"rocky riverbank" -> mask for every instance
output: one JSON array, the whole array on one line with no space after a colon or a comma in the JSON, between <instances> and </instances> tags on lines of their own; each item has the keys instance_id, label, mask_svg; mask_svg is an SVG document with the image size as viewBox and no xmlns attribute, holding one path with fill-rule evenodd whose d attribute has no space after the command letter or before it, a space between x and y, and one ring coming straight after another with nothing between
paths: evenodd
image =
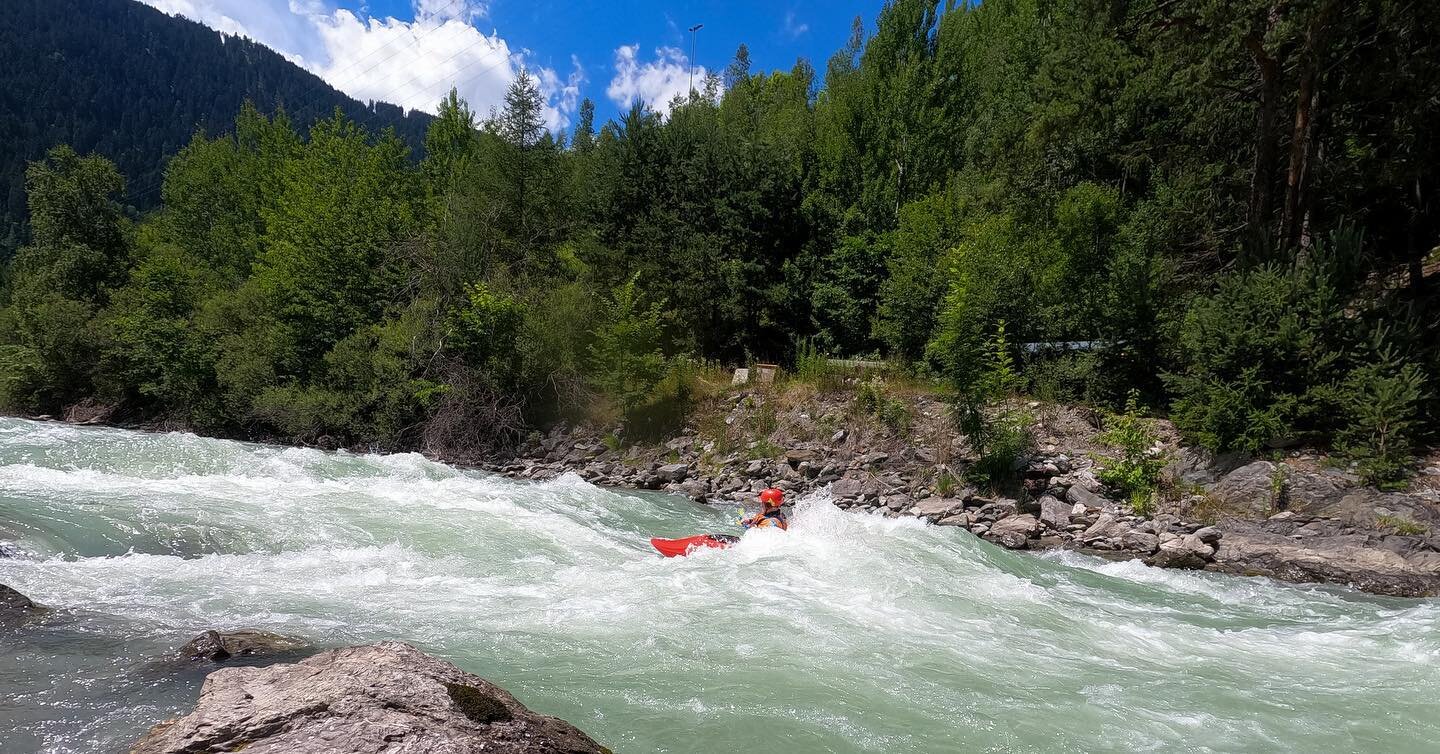
<instances>
[{"instance_id":1,"label":"rocky riverbank","mask_svg":"<svg viewBox=\"0 0 1440 754\"><path fill-rule=\"evenodd\" d=\"M662 443L622 445L615 436L587 427L557 427L543 435L532 435L513 458L482 466L517 479L544 479L570 472L601 486L670 491L703 503L728 506L752 502L758 490L774 485L796 495L824 492L841 508L873 515L922 517L940 526L955 526L1009 549L1073 548L1114 558L1138 558L1155 567L1200 569L1294 581L1344 584L1379 594L1416 597L1440 595L1440 493L1431 487L1405 493L1377 492L1343 469L1325 466L1317 456L1296 452L1279 461L1231 457L1216 459L1180 446L1174 430L1162 424L1157 454L1166 455L1165 493L1150 515L1138 515L1100 482L1097 475L1112 453L1098 442L1101 420L1090 410L1029 403L1037 447L1017 469L1018 482L1003 491L980 490L960 483L968 461L964 438L952 433L943 402L923 394L907 399L909 421L900 428L854 413L844 395L788 397L763 391L739 391L696 414L685 429ZM1425 472L1440 481L1440 467Z\"/></svg>"}]
</instances>

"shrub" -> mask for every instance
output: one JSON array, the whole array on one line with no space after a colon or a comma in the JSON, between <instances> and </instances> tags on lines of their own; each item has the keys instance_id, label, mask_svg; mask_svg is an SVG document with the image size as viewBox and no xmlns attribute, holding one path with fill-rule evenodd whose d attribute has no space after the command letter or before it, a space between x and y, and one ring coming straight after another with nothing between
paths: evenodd
<instances>
[{"instance_id":1,"label":"shrub","mask_svg":"<svg viewBox=\"0 0 1440 754\"><path fill-rule=\"evenodd\" d=\"M692 405L694 395L695 365L687 359L675 358L664 363L664 375L656 381L646 397L625 410L623 416L627 440L656 440L678 431L685 423Z\"/></svg>"},{"instance_id":2,"label":"shrub","mask_svg":"<svg viewBox=\"0 0 1440 754\"><path fill-rule=\"evenodd\" d=\"M1017 462L1033 448L1033 439L1030 429L1033 419L1023 412L1003 408L993 416L984 415L983 410L975 409L972 413L979 416L963 422L962 427L977 458L966 470L966 479L975 485L996 487L1014 478L1017 471Z\"/></svg>"},{"instance_id":3,"label":"shrub","mask_svg":"<svg viewBox=\"0 0 1440 754\"><path fill-rule=\"evenodd\" d=\"M667 365L662 350L661 303L644 301L637 287L636 278L632 277L629 281L615 288L605 306L604 319L593 332L589 363L592 382L608 397L614 400L627 416L654 397L656 386L667 373ZM671 385L673 393L679 385Z\"/></svg>"},{"instance_id":4,"label":"shrub","mask_svg":"<svg viewBox=\"0 0 1440 754\"><path fill-rule=\"evenodd\" d=\"M588 378L588 361L598 307L593 292L582 283L565 283L532 292L525 307L521 347L525 354L525 382L542 394L543 404L535 408L547 411L557 408L573 418L577 412L593 401Z\"/></svg>"},{"instance_id":5,"label":"shrub","mask_svg":"<svg viewBox=\"0 0 1440 754\"><path fill-rule=\"evenodd\" d=\"M957 485L957 480L948 469L943 469L936 475L934 486L936 495L943 497L948 497L953 493Z\"/></svg>"},{"instance_id":6,"label":"shrub","mask_svg":"<svg viewBox=\"0 0 1440 754\"><path fill-rule=\"evenodd\" d=\"M483 282L467 286L465 299L451 311L447 336L446 349L474 368L486 373L497 386L512 390L520 385L523 373L523 352L519 345L525 314L524 306L511 296L494 291Z\"/></svg>"},{"instance_id":7,"label":"shrub","mask_svg":"<svg viewBox=\"0 0 1440 754\"><path fill-rule=\"evenodd\" d=\"M1347 378L1343 387L1344 401L1348 422L1339 436L1340 446L1346 454L1357 460L1361 474L1370 483L1379 486L1395 486L1402 480L1411 461L1412 437L1419 427L1422 402L1425 397L1425 376L1418 367L1399 358L1391 347L1380 343L1375 349L1377 355L1374 362L1355 368ZM1378 333L1377 340L1383 341L1384 333Z\"/></svg>"},{"instance_id":8,"label":"shrub","mask_svg":"<svg viewBox=\"0 0 1440 754\"><path fill-rule=\"evenodd\" d=\"M1271 265L1223 278L1215 294L1195 301L1186 316L1179 335L1185 366L1168 378L1176 397L1173 408L1175 423L1187 436L1214 451L1258 451L1269 442L1315 426L1315 418L1325 415L1323 386L1341 358L1345 344L1344 303L1323 276L1305 268L1283 268Z\"/></svg>"},{"instance_id":9,"label":"shrub","mask_svg":"<svg viewBox=\"0 0 1440 754\"><path fill-rule=\"evenodd\" d=\"M1108 418L1106 429L1099 437L1101 441L1119 450L1122 456L1117 460L1106 462L1099 475L1100 480L1125 495L1136 512L1143 515L1149 513L1159 485L1161 471L1167 461L1163 455L1152 451L1158 439L1151 421L1140 415L1138 405L1138 394L1132 393L1127 402L1125 413Z\"/></svg>"},{"instance_id":10,"label":"shrub","mask_svg":"<svg viewBox=\"0 0 1440 754\"><path fill-rule=\"evenodd\" d=\"M1018 393L1023 385L1023 379L1016 369L1006 334L1006 322L1002 319L997 324L994 333L988 341L984 355L982 389L991 399L999 399L1012 396Z\"/></svg>"}]
</instances>

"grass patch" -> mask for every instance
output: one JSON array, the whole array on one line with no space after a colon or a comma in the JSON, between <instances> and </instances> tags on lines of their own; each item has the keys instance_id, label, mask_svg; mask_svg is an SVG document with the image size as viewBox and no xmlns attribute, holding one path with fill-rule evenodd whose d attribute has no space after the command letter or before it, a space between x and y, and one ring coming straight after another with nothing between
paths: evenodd
<instances>
[{"instance_id":1,"label":"grass patch","mask_svg":"<svg viewBox=\"0 0 1440 754\"><path fill-rule=\"evenodd\" d=\"M850 412L856 417L872 417L893 431L903 432L909 429L913 418L908 403L892 396L888 392L888 385L877 377L859 384L851 403Z\"/></svg>"},{"instance_id":2,"label":"grass patch","mask_svg":"<svg viewBox=\"0 0 1440 754\"><path fill-rule=\"evenodd\" d=\"M1383 515L1377 517L1377 524L1380 528L1387 529L1397 535L1415 536L1424 535L1429 531L1427 526L1403 517Z\"/></svg>"},{"instance_id":3,"label":"grass patch","mask_svg":"<svg viewBox=\"0 0 1440 754\"><path fill-rule=\"evenodd\" d=\"M748 460L756 460L776 458L784 452L784 449L767 439L763 438L746 447L745 456Z\"/></svg>"},{"instance_id":4,"label":"grass patch","mask_svg":"<svg viewBox=\"0 0 1440 754\"><path fill-rule=\"evenodd\" d=\"M950 497L957 489L959 480L946 469L942 469L936 476L934 484L934 488L937 495L941 497Z\"/></svg>"}]
</instances>

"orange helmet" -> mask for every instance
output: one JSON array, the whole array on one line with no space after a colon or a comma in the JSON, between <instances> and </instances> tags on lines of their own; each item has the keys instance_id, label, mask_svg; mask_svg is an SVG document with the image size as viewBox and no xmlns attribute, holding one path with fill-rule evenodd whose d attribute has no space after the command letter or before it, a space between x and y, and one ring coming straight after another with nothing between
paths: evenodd
<instances>
[{"instance_id":1,"label":"orange helmet","mask_svg":"<svg viewBox=\"0 0 1440 754\"><path fill-rule=\"evenodd\" d=\"M783 491L777 488L769 488L762 491L759 495L759 501L767 505L780 506L784 504L784 495Z\"/></svg>"}]
</instances>

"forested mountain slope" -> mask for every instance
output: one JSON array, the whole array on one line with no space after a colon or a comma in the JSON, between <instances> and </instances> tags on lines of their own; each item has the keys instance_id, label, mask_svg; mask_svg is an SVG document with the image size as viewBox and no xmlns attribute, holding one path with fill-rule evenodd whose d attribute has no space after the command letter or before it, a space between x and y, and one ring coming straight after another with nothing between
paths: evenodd
<instances>
[{"instance_id":1,"label":"forested mountain slope","mask_svg":"<svg viewBox=\"0 0 1440 754\"><path fill-rule=\"evenodd\" d=\"M141 210L157 205L164 160L184 146L199 127L211 133L231 129L236 112L247 97L265 112L283 104L297 124L305 125L338 107L349 117L375 131L394 126L404 142L418 148L430 118L424 113L405 114L397 107L381 104L373 108L347 97L268 48L248 40L224 36L200 24L168 15L133 0L10 0L0 5L0 138L0 257L17 247L19 226L25 215L24 172L27 161L38 159L54 144L67 143L83 154L94 151L114 161L129 183L128 201Z\"/></svg>"},{"instance_id":2,"label":"forested mountain slope","mask_svg":"<svg viewBox=\"0 0 1440 754\"><path fill-rule=\"evenodd\" d=\"M343 114L314 123L253 108L184 147L166 168L163 206L135 220L114 165L60 147L28 171L32 238L16 255L0 293L0 410L156 420L206 431L334 445L422 447L452 459L508 446L558 418L595 420L626 440L673 430L702 386L694 375L708 366L774 361L823 384L824 355L885 359L919 379L943 378L982 478L1009 474L1026 448L1025 422L996 411L1013 395L1169 415L1186 439L1218 452L1263 453L1304 442L1342 450L1375 483L1401 484L1419 447L1440 437L1440 335L1434 271L1440 258L1440 3L1403 0L986 0L982 4L893 0L822 67L801 59L788 71L752 71L744 46L726 71L660 114L641 106L603 125L586 101L566 142L546 132L539 85L521 76L492 118L480 118L455 96L440 104L417 163L398 140ZM879 386L857 398L857 411L905 424ZM1153 462L1134 441L1136 479Z\"/></svg>"}]
</instances>

